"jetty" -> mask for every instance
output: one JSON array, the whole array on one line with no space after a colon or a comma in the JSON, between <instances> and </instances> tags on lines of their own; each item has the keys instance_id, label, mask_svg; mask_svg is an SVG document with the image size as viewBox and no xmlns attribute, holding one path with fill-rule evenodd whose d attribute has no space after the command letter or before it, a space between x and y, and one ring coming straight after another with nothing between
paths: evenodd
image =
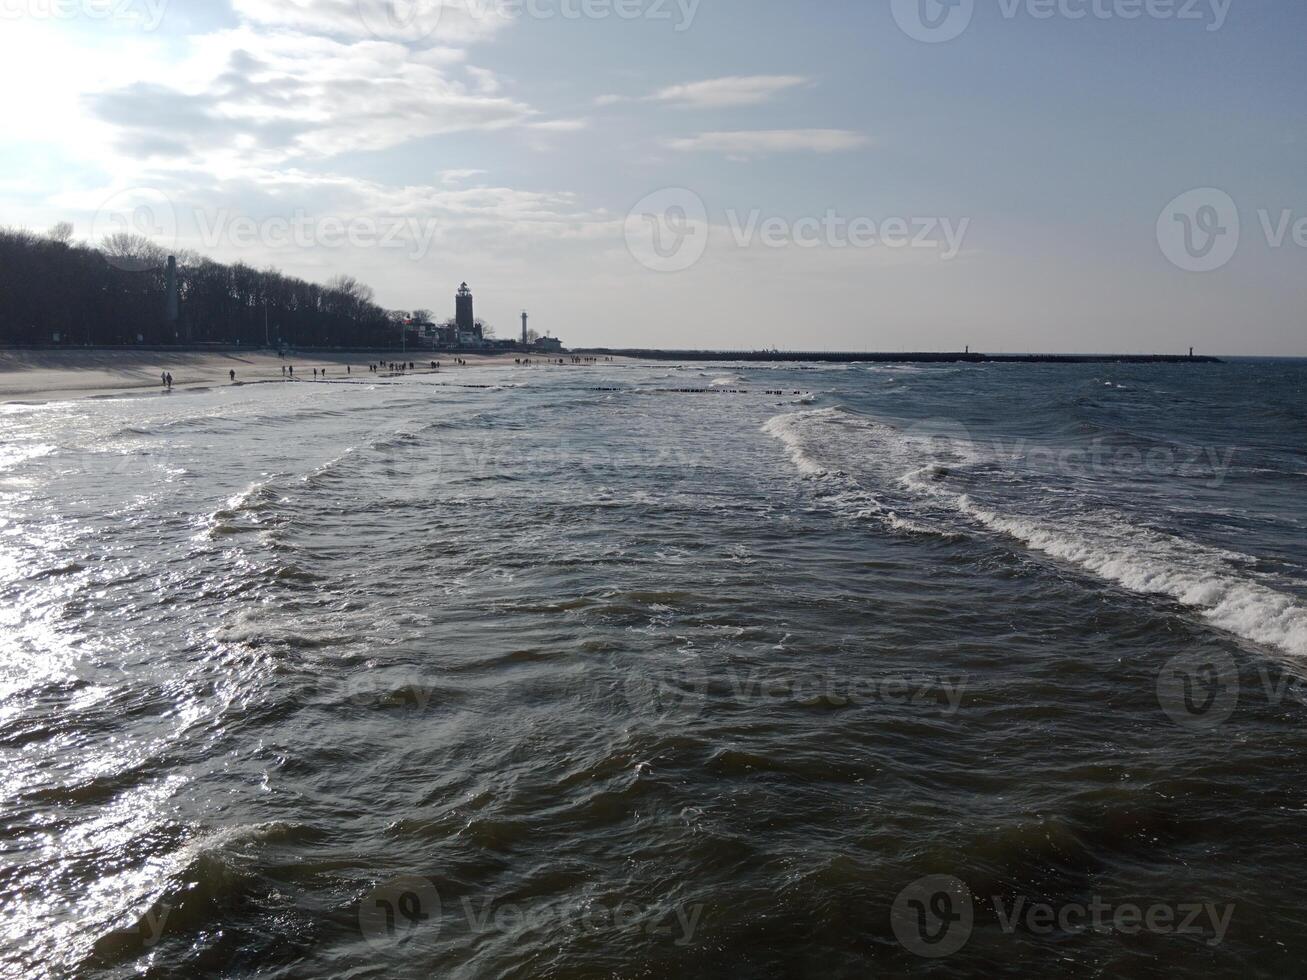
<instances>
[{"instance_id":1,"label":"jetty","mask_svg":"<svg viewBox=\"0 0 1307 980\"><path fill-rule=\"evenodd\" d=\"M885 363L961 363L1134 364L1222 364L1217 357L1189 354L997 354L974 352L863 352L756 350L751 351L584 348L571 350L574 354L674 361L772 362Z\"/></svg>"}]
</instances>

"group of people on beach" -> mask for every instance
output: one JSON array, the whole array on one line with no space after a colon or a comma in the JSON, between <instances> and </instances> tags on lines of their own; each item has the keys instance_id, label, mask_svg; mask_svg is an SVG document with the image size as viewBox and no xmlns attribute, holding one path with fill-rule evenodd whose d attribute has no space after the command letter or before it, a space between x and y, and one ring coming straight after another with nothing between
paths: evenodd
<instances>
[{"instance_id":1,"label":"group of people on beach","mask_svg":"<svg viewBox=\"0 0 1307 980\"><path fill-rule=\"evenodd\" d=\"M369 372L374 374L387 369L392 374L402 374L417 368L415 362L387 362L379 361L368 363ZM566 364L563 358L542 361L530 358L516 358L514 363L519 366L535 366L540 363L553 364ZM598 363L601 358L573 356L569 359L572 364ZM161 374L161 385L169 391L173 386L173 375L164 370ZM281 369L283 379L294 380L294 366L289 364L282 364ZM327 367L313 368L314 380L327 378ZM429 367L434 371L440 371L441 361L432 360ZM453 363L459 366L468 366L468 361L461 358L454 358ZM229 379L232 384L236 384L236 373L233 368L229 373ZM347 376L352 375L352 365L345 365ZM610 362L611 357L602 359Z\"/></svg>"}]
</instances>

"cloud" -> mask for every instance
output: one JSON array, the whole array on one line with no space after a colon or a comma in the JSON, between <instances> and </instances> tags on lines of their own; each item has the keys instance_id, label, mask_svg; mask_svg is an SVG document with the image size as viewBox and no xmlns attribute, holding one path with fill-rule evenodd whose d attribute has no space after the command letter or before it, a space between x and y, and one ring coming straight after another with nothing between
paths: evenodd
<instances>
[{"instance_id":1,"label":"cloud","mask_svg":"<svg viewBox=\"0 0 1307 980\"><path fill-rule=\"evenodd\" d=\"M264 165L300 158L323 158L347 151L381 150L424 137L471 130L503 128L527 122L535 113L529 106L494 93L498 86L490 71L472 70L472 86L451 77L447 70L460 56L445 49L414 51L404 45L377 41L342 42L329 38L282 32L264 34L244 28L197 37L191 59L172 72L186 81L182 86L146 80L89 96L85 101L93 116L116 127L116 145L123 154L196 159L227 157Z\"/></svg>"},{"instance_id":2,"label":"cloud","mask_svg":"<svg viewBox=\"0 0 1307 980\"><path fill-rule=\"evenodd\" d=\"M233 10L246 21L267 26L354 39L373 38L380 40L408 43L460 45L489 38L508 25L512 19L505 5L477 0L232 0Z\"/></svg>"},{"instance_id":3,"label":"cloud","mask_svg":"<svg viewBox=\"0 0 1307 980\"><path fill-rule=\"evenodd\" d=\"M595 106L604 107L627 102L658 102L686 108L723 108L764 104L782 92L812 83L806 76L788 75L758 75L754 76L731 76L669 86L648 95L637 97L614 94L603 94L594 99Z\"/></svg>"},{"instance_id":4,"label":"cloud","mask_svg":"<svg viewBox=\"0 0 1307 980\"><path fill-rule=\"evenodd\" d=\"M439 175L441 183L447 186L455 185L461 183L469 178L488 174L487 170L466 168L464 169L450 169L442 170Z\"/></svg>"},{"instance_id":5,"label":"cloud","mask_svg":"<svg viewBox=\"0 0 1307 980\"><path fill-rule=\"evenodd\" d=\"M581 118L573 119L559 119L534 122L526 124L532 129L549 132L574 132L583 130L589 127L589 120Z\"/></svg>"},{"instance_id":6,"label":"cloud","mask_svg":"<svg viewBox=\"0 0 1307 980\"><path fill-rule=\"evenodd\" d=\"M725 153L733 156L744 157L772 153L798 152L829 153L852 150L865 145L870 141L863 135L849 130L823 129L796 129L788 130L708 132L696 136L672 140L669 144L671 148L684 152L704 151Z\"/></svg>"},{"instance_id":7,"label":"cloud","mask_svg":"<svg viewBox=\"0 0 1307 980\"><path fill-rule=\"evenodd\" d=\"M804 76L786 75L759 75L755 76L731 76L672 86L660 90L647 98L651 100L695 108L715 108L763 104L784 91L809 84L810 80Z\"/></svg>"}]
</instances>

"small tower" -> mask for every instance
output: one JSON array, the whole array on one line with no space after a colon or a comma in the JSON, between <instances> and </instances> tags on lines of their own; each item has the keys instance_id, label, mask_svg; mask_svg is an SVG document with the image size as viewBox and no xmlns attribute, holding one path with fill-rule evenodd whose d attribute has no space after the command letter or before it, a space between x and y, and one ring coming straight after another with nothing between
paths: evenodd
<instances>
[{"instance_id":1,"label":"small tower","mask_svg":"<svg viewBox=\"0 0 1307 980\"><path fill-rule=\"evenodd\" d=\"M176 257L170 255L167 259L165 278L165 288L166 292L165 305L165 320L169 331L171 335L169 339L174 339L179 318L179 295Z\"/></svg>"},{"instance_id":2,"label":"small tower","mask_svg":"<svg viewBox=\"0 0 1307 980\"><path fill-rule=\"evenodd\" d=\"M522 326L521 344L525 348L528 344L528 313L524 309L521 314Z\"/></svg>"}]
</instances>

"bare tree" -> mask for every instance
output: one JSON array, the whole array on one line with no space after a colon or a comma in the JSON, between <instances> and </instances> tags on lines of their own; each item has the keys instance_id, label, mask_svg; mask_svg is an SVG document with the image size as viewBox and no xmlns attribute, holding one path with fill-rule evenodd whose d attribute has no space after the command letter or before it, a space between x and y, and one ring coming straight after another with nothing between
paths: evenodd
<instances>
[{"instance_id":1,"label":"bare tree","mask_svg":"<svg viewBox=\"0 0 1307 980\"><path fill-rule=\"evenodd\" d=\"M67 221L61 221L52 226L47 234L47 238L52 242L63 245L68 245L72 242L74 231L74 227L72 223Z\"/></svg>"},{"instance_id":2,"label":"bare tree","mask_svg":"<svg viewBox=\"0 0 1307 980\"><path fill-rule=\"evenodd\" d=\"M341 274L330 278L325 285L327 289L345 294L362 303L372 303L375 297L375 291L369 286L361 282L351 275Z\"/></svg>"}]
</instances>

